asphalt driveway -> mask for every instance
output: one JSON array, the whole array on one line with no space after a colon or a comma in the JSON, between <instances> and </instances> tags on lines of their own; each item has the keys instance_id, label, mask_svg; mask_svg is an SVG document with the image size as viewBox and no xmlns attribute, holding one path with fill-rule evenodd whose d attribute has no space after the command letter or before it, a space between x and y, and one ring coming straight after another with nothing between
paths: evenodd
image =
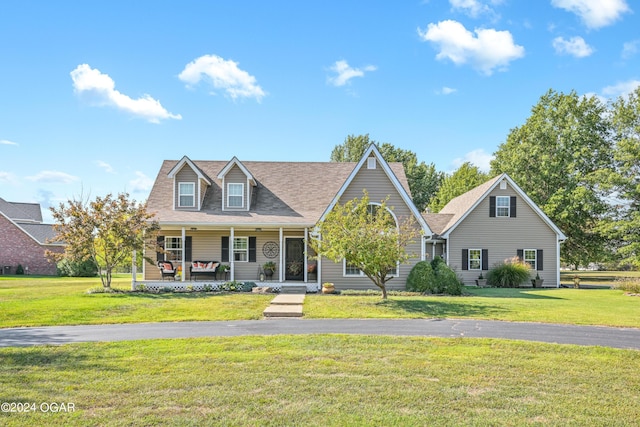
<instances>
[{"instance_id":1,"label":"asphalt driveway","mask_svg":"<svg viewBox=\"0 0 640 427\"><path fill-rule=\"evenodd\" d=\"M0 329L0 347L44 345L55 345L79 342L118 341L150 339L289 334L324 334L328 333L409 336L495 338L608 347L640 350L640 329L516 322L491 321L485 320L425 319L272 319L270 320L198 322L147 323L129 324L65 326L16 328Z\"/></svg>"}]
</instances>

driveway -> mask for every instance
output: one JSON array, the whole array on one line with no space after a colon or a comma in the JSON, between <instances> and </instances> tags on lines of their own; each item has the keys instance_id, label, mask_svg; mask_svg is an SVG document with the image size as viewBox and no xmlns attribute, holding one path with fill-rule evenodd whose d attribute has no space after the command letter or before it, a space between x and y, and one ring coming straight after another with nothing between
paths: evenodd
<instances>
[{"instance_id":1,"label":"driveway","mask_svg":"<svg viewBox=\"0 0 640 427\"><path fill-rule=\"evenodd\" d=\"M270 320L154 323L39 327L0 329L0 347L67 344L78 342L118 341L150 339L289 334L323 334L330 333L404 336L493 338L522 340L552 343L586 345L640 350L640 328L622 328L479 320L430 319L272 319Z\"/></svg>"}]
</instances>

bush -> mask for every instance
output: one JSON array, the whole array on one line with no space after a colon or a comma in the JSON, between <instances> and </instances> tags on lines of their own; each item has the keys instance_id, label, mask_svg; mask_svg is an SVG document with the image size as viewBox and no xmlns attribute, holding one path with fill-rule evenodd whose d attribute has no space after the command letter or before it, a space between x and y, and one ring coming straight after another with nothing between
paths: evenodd
<instances>
[{"instance_id":1,"label":"bush","mask_svg":"<svg viewBox=\"0 0 640 427\"><path fill-rule=\"evenodd\" d=\"M529 264L521 261L516 257L506 260L490 269L487 274L487 283L489 286L500 287L516 287L530 279L530 272L531 268Z\"/></svg>"},{"instance_id":2,"label":"bush","mask_svg":"<svg viewBox=\"0 0 640 427\"><path fill-rule=\"evenodd\" d=\"M20 264L19 263L16 269L16 275L24 275L24 269L22 265Z\"/></svg>"},{"instance_id":3,"label":"bush","mask_svg":"<svg viewBox=\"0 0 640 427\"><path fill-rule=\"evenodd\" d=\"M462 295L462 283L452 269L448 267L444 261L439 257L437 257L430 263L426 261L421 261L416 264L411 271L407 279L407 290L433 294Z\"/></svg>"},{"instance_id":4,"label":"bush","mask_svg":"<svg viewBox=\"0 0 640 427\"><path fill-rule=\"evenodd\" d=\"M625 279L620 279L615 282L613 286L614 289L622 290L629 293L640 294L640 279L635 278L623 278Z\"/></svg>"},{"instance_id":5,"label":"bush","mask_svg":"<svg viewBox=\"0 0 640 427\"><path fill-rule=\"evenodd\" d=\"M98 272L98 268L93 261L89 259L81 262L71 261L67 259L64 259L57 264L57 275L64 277L93 277L97 276Z\"/></svg>"}]
</instances>

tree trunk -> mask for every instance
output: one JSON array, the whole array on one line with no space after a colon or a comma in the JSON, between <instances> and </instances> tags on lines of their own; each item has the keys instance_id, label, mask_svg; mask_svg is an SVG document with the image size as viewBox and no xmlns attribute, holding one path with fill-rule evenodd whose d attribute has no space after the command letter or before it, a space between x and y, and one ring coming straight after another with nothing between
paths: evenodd
<instances>
[{"instance_id":1,"label":"tree trunk","mask_svg":"<svg viewBox=\"0 0 640 427\"><path fill-rule=\"evenodd\" d=\"M381 287L382 293L382 299L385 300L387 299L387 293L386 286L382 285Z\"/></svg>"}]
</instances>

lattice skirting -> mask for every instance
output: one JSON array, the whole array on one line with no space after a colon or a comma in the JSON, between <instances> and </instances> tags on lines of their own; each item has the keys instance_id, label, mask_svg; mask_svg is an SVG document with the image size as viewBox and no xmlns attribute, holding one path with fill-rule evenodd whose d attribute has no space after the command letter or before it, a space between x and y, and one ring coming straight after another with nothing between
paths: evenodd
<instances>
[{"instance_id":1,"label":"lattice skirting","mask_svg":"<svg viewBox=\"0 0 640 427\"><path fill-rule=\"evenodd\" d=\"M135 286L139 289L142 284L145 290L154 292L158 292L167 289L174 291L220 291L227 282L221 281L204 281L202 282L188 281L183 282L179 281L137 281ZM291 283L269 282L259 282L249 281L259 286L269 287L280 293L283 287L290 286L300 286L305 285L308 292L318 292L318 283ZM244 281L239 282L244 284Z\"/></svg>"}]
</instances>

